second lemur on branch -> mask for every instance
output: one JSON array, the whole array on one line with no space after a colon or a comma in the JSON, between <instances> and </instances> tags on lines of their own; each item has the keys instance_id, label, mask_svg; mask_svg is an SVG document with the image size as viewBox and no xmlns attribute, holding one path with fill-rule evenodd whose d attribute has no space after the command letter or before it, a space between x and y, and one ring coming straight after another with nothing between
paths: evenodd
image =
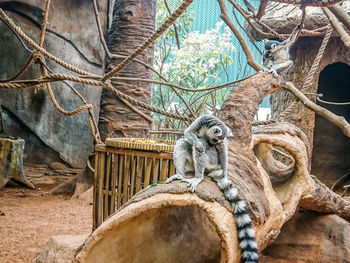
<instances>
[{"instance_id":1,"label":"second lemur on branch","mask_svg":"<svg viewBox=\"0 0 350 263\"><path fill-rule=\"evenodd\" d=\"M227 146L227 137L233 136L232 131L220 120L213 116L205 115L196 119L184 132L184 138L178 140L174 148L173 157L176 170L176 174L167 179L167 184L174 180L180 180L186 182L193 193L199 184L203 179L205 174L215 180L219 188L223 193L226 199L232 207L238 233L239 245L242 253L242 262L249 263L253 263L258 262L258 247L255 238L255 231L252 225L251 219L247 210L245 201L239 197L237 188L233 187L231 180L227 176L228 157ZM187 173L194 174L194 178L186 178Z\"/></svg>"},{"instance_id":2,"label":"second lemur on branch","mask_svg":"<svg viewBox=\"0 0 350 263\"><path fill-rule=\"evenodd\" d=\"M277 78L279 74L285 74L293 67L293 62L290 58L290 49L297 39L298 33L300 29L300 25L297 25L288 38L282 42L275 40L263 39L264 46L265 48L265 52L263 56L263 67L264 65L263 71L271 73Z\"/></svg>"}]
</instances>

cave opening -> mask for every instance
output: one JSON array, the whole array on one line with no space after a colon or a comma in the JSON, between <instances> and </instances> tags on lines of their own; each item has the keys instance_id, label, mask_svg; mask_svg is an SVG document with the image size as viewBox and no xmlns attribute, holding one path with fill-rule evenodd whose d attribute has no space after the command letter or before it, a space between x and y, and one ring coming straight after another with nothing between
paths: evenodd
<instances>
[{"instance_id":1,"label":"cave opening","mask_svg":"<svg viewBox=\"0 0 350 263\"><path fill-rule=\"evenodd\" d=\"M315 119L312 160L312 169L311 173L315 175L324 183L330 187L339 179L346 174L350 172L350 138L345 136L341 130L331 122L316 114ZM350 66L343 63L335 63L329 65L322 70L319 77L318 88L317 92L323 94L322 100L333 102L350 102ZM349 123L350 119L350 105L333 105L317 101L317 104L327 109L340 116L343 116Z\"/></svg>"}]
</instances>

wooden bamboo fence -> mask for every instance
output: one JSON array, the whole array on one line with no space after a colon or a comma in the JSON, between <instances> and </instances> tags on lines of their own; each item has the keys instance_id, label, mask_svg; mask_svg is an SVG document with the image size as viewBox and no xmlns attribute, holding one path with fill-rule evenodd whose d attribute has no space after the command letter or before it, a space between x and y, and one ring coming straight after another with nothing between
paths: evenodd
<instances>
[{"instance_id":1,"label":"wooden bamboo fence","mask_svg":"<svg viewBox=\"0 0 350 263\"><path fill-rule=\"evenodd\" d=\"M105 145L96 145L95 150L94 196L93 205L93 229L95 229L112 214L124 204L135 194L144 188L152 184L159 182L164 182L167 178L175 173L175 168L173 162L172 151L161 152L154 150L140 150L121 148L116 148ZM176 143L173 140L172 144Z\"/></svg>"}]
</instances>

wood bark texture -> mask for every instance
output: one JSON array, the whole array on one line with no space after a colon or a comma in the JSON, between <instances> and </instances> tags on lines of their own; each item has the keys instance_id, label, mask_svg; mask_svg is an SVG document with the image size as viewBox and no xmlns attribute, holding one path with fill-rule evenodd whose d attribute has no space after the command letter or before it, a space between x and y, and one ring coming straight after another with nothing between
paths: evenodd
<instances>
[{"instance_id":1,"label":"wood bark texture","mask_svg":"<svg viewBox=\"0 0 350 263\"><path fill-rule=\"evenodd\" d=\"M108 45L110 52L117 55L129 55L135 50L154 32L155 22L155 14L156 0L117 0L114 5L113 20L109 34ZM110 137L146 136L150 127L150 122L135 112L114 95L110 92L104 89L101 98L101 106L99 126L101 134L103 140ZM126 94L142 101L150 104L152 85L147 83L139 83L124 81L120 81L116 82L112 81L112 85ZM151 71L141 64L132 62L117 75L121 77L131 77L135 78L151 79L152 75ZM153 44L137 58L150 65L153 65ZM106 71L110 71L123 60L114 58L107 61L107 67ZM150 116L150 112L140 108L139 110Z\"/></svg>"},{"instance_id":2,"label":"wood bark texture","mask_svg":"<svg viewBox=\"0 0 350 263\"><path fill-rule=\"evenodd\" d=\"M341 217L350 222L350 201L347 200L336 194L320 181L318 180L316 176L311 176L316 183L316 187L314 191L311 195L306 197L300 201L300 206L303 208L329 214L335 214Z\"/></svg>"}]
</instances>

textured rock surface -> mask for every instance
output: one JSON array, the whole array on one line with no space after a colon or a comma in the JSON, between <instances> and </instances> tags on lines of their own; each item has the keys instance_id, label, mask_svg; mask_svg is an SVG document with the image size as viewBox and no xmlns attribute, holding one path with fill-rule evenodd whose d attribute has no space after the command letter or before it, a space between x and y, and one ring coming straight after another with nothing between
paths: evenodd
<instances>
[{"instance_id":1,"label":"textured rock surface","mask_svg":"<svg viewBox=\"0 0 350 263\"><path fill-rule=\"evenodd\" d=\"M78 247L82 244L88 236L88 234L84 234L80 235L60 235L52 237L48 242L45 247L42 253L37 256L33 262L34 263L71 263L74 258L75 252Z\"/></svg>"},{"instance_id":2,"label":"textured rock surface","mask_svg":"<svg viewBox=\"0 0 350 263\"><path fill-rule=\"evenodd\" d=\"M320 262L342 263L349 262L350 258L350 223L335 215L322 215L314 212L304 211L300 211L288 222L284 225L278 238L269 246L265 249L262 263L283 263Z\"/></svg>"},{"instance_id":3,"label":"textured rock surface","mask_svg":"<svg viewBox=\"0 0 350 263\"><path fill-rule=\"evenodd\" d=\"M24 153L33 155L37 152L45 153L38 156L37 160L43 163L49 163L61 159L75 167L81 167L85 166L88 155L93 149L93 140L88 123L88 115L86 111L72 117L64 116L55 109L45 89L34 94L34 87L25 90L17 91L0 90L0 95L2 102L2 107L9 113L4 116L4 126L5 133L15 136L25 129L29 135L25 138L27 147L33 151ZM95 74L100 74L101 70L98 66L94 66L81 57L72 44L62 38L63 37L73 42L76 47L83 52L88 59L101 65L102 50L98 37L93 12L92 1L84 0L79 1L63 0L52 2L50 11L48 28L62 36L47 32L44 47L50 52L60 58L80 68ZM29 58L30 54L22 46L16 37L4 23L0 23L0 78L7 78L12 76L20 70ZM57 100L65 110L73 110L82 105L80 99L66 86L56 82L52 87ZM87 102L93 104L95 117L98 118L101 91L101 87L92 87L73 83L73 86L86 98ZM25 33L32 37L37 42L41 31L32 21L14 12L6 11L8 15L14 18ZM39 66L34 63L22 77L26 79L37 78ZM47 64L53 71L61 73L68 73L70 72L47 59ZM99 1L101 20L105 24L107 0ZM36 0L20 1L44 9L44 2ZM39 20L33 12L22 10L24 14L35 20ZM0 5L7 1L0 0Z\"/></svg>"}]
</instances>

